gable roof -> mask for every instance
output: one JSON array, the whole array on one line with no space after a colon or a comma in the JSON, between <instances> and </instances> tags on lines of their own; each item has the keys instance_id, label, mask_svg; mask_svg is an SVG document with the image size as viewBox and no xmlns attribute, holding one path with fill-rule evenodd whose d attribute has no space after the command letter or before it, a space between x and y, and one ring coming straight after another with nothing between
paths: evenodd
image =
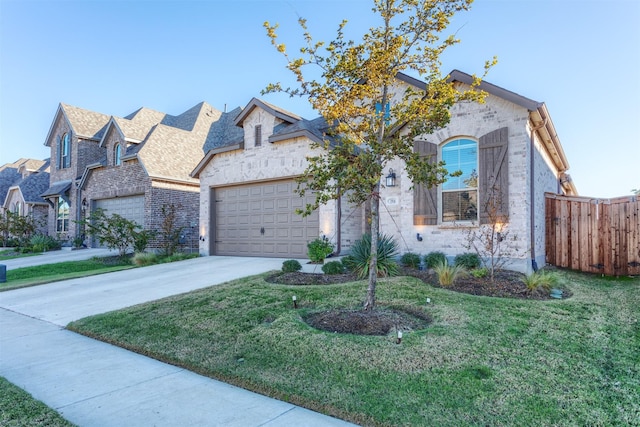
<instances>
[{"instance_id":1,"label":"gable roof","mask_svg":"<svg viewBox=\"0 0 640 427\"><path fill-rule=\"evenodd\" d=\"M4 201L9 190L22 176L18 171L18 168L13 164L3 165L0 169L0 200Z\"/></svg>"},{"instance_id":2,"label":"gable roof","mask_svg":"<svg viewBox=\"0 0 640 427\"><path fill-rule=\"evenodd\" d=\"M326 121L323 117L319 117L312 120L303 119L291 125L282 127L273 133L269 138L269 142L273 143L298 137L306 137L317 143L321 144L326 141L328 141L332 147L336 140L328 135L327 134L329 127Z\"/></svg>"},{"instance_id":3,"label":"gable roof","mask_svg":"<svg viewBox=\"0 0 640 427\"><path fill-rule=\"evenodd\" d=\"M205 102L201 102L181 115L166 119L152 128L135 154L144 167L150 177L163 180L175 180L197 184L197 180L189 175L192 170L202 157L213 124L219 120L223 113L215 109Z\"/></svg>"},{"instance_id":4,"label":"gable roof","mask_svg":"<svg viewBox=\"0 0 640 427\"><path fill-rule=\"evenodd\" d=\"M99 141L101 147L112 132L116 132L127 144L122 157L123 161L137 159L148 175L153 179L165 180L196 184L198 182L190 176L190 172L202 157L204 153L213 147L221 146L242 138L242 129L235 126L235 120L242 110L238 108L229 113L222 113L205 102L201 102L181 114L174 116L144 107L124 117L110 116L71 106L64 104L60 104L45 144L50 146L53 132L60 120L65 120L78 136ZM81 188L89 175L107 164L106 157L102 160L86 166L80 182ZM48 196L57 195L67 190L66 185L55 183L43 195Z\"/></svg>"},{"instance_id":5,"label":"gable roof","mask_svg":"<svg viewBox=\"0 0 640 427\"><path fill-rule=\"evenodd\" d=\"M255 108L260 108L266 111L270 114L288 123L294 123L302 119L302 117L276 106L254 97L250 101L236 119L235 124L240 127L246 118Z\"/></svg>"},{"instance_id":6,"label":"gable roof","mask_svg":"<svg viewBox=\"0 0 640 427\"><path fill-rule=\"evenodd\" d=\"M495 85L483 80L479 85L479 89L520 106L529 111L529 118L532 124L532 129L537 135L560 173L566 172L569 168L569 164L550 116L545 103L535 101L518 94ZM449 75L449 81L458 82L468 85L473 84L473 76L457 70L453 70Z\"/></svg>"},{"instance_id":7,"label":"gable roof","mask_svg":"<svg viewBox=\"0 0 640 427\"><path fill-rule=\"evenodd\" d=\"M20 180L8 190L18 189L21 193L25 203L34 204L46 204L46 202L40 195L48 189L50 176L48 172L35 172Z\"/></svg>"}]
</instances>

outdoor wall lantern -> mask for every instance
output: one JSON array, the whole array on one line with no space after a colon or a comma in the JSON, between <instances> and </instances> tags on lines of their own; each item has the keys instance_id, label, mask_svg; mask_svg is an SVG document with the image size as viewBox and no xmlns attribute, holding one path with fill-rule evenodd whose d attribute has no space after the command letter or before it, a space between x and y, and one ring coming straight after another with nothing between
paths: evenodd
<instances>
[{"instance_id":1,"label":"outdoor wall lantern","mask_svg":"<svg viewBox=\"0 0 640 427\"><path fill-rule=\"evenodd\" d=\"M423 238L420 233L417 233L416 237L419 242L423 241Z\"/></svg>"},{"instance_id":2,"label":"outdoor wall lantern","mask_svg":"<svg viewBox=\"0 0 640 427\"><path fill-rule=\"evenodd\" d=\"M390 167L389 172L389 173L386 177L386 187L395 187L396 185L396 175L394 171Z\"/></svg>"}]
</instances>

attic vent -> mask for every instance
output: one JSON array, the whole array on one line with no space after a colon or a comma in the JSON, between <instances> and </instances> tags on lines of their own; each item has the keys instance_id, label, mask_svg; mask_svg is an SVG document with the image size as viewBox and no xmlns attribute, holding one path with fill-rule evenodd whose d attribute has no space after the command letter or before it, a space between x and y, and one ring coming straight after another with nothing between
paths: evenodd
<instances>
[{"instance_id":1,"label":"attic vent","mask_svg":"<svg viewBox=\"0 0 640 427\"><path fill-rule=\"evenodd\" d=\"M255 146L257 147L262 145L262 138L261 125L256 125L255 128Z\"/></svg>"}]
</instances>

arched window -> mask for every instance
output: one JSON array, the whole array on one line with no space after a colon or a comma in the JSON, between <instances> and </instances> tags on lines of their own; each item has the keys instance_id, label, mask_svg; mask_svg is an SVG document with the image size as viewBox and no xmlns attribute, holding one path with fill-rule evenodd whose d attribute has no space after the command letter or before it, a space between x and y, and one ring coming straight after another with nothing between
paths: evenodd
<instances>
[{"instance_id":1,"label":"arched window","mask_svg":"<svg viewBox=\"0 0 640 427\"><path fill-rule=\"evenodd\" d=\"M116 166L121 165L121 145L118 143L117 143L114 148L114 163Z\"/></svg>"},{"instance_id":2,"label":"arched window","mask_svg":"<svg viewBox=\"0 0 640 427\"><path fill-rule=\"evenodd\" d=\"M69 230L69 205L62 197L58 197L57 204L56 221L57 219L56 228L56 232L65 232Z\"/></svg>"},{"instance_id":3,"label":"arched window","mask_svg":"<svg viewBox=\"0 0 640 427\"><path fill-rule=\"evenodd\" d=\"M23 214L22 209L22 203L20 202L16 202L14 205L14 207L13 212L18 215L22 215Z\"/></svg>"},{"instance_id":4,"label":"arched window","mask_svg":"<svg viewBox=\"0 0 640 427\"><path fill-rule=\"evenodd\" d=\"M442 187L442 221L478 221L478 143L473 140L464 138L451 141L442 146L442 159L446 164L446 168L450 173L460 171L462 175L455 177L449 177Z\"/></svg>"}]
</instances>

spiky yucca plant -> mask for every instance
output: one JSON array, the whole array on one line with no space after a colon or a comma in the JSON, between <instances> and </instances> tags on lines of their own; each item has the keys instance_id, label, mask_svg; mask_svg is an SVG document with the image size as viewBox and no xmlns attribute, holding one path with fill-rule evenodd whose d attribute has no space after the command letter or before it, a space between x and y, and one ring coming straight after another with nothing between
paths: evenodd
<instances>
[{"instance_id":1,"label":"spiky yucca plant","mask_svg":"<svg viewBox=\"0 0 640 427\"><path fill-rule=\"evenodd\" d=\"M521 279L521 280L526 286L529 293L532 293L536 291L541 290L545 292L550 292L551 288L555 286L560 282L560 278L557 273L543 270L538 271L530 274Z\"/></svg>"},{"instance_id":2,"label":"spiky yucca plant","mask_svg":"<svg viewBox=\"0 0 640 427\"><path fill-rule=\"evenodd\" d=\"M443 262L438 262L433 268L437 275L438 275L438 279L441 286L451 286L455 281L455 280L468 274L467 270L463 266L459 265L449 265L445 259Z\"/></svg>"},{"instance_id":3,"label":"spiky yucca plant","mask_svg":"<svg viewBox=\"0 0 640 427\"><path fill-rule=\"evenodd\" d=\"M378 277L396 276L398 273L398 266L395 259L398 253L398 246L394 239L387 235L380 235L378 240L377 259ZM360 279L366 278L369 273L369 263L371 252L371 234L364 234L361 239L355 242L351 249L351 258L353 259L354 271Z\"/></svg>"}]
</instances>

